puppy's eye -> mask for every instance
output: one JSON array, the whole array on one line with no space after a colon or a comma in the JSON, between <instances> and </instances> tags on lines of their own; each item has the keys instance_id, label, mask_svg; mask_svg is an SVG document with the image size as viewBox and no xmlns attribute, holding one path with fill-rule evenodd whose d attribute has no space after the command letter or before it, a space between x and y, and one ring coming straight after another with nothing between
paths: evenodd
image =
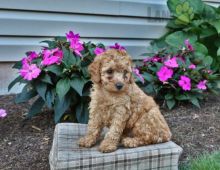
<instances>
[{"instance_id":1,"label":"puppy's eye","mask_svg":"<svg viewBox=\"0 0 220 170\"><path fill-rule=\"evenodd\" d=\"M124 72L124 76L123 74L124 79L125 79L129 78L127 76L128 71L126 69Z\"/></svg>"},{"instance_id":2,"label":"puppy's eye","mask_svg":"<svg viewBox=\"0 0 220 170\"><path fill-rule=\"evenodd\" d=\"M106 72L108 73L106 74L112 74L113 72L113 70L112 69L108 69Z\"/></svg>"},{"instance_id":3,"label":"puppy's eye","mask_svg":"<svg viewBox=\"0 0 220 170\"><path fill-rule=\"evenodd\" d=\"M125 76L128 72L127 70L124 70L124 71Z\"/></svg>"}]
</instances>

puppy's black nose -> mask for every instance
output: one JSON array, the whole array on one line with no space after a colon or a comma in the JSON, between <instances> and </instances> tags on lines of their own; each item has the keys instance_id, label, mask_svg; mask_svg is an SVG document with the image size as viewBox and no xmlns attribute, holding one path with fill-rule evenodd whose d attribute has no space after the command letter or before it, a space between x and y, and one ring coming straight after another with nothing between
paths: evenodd
<instances>
[{"instance_id":1,"label":"puppy's black nose","mask_svg":"<svg viewBox=\"0 0 220 170\"><path fill-rule=\"evenodd\" d=\"M123 85L122 83L116 83L115 85L118 90L122 89Z\"/></svg>"}]
</instances>

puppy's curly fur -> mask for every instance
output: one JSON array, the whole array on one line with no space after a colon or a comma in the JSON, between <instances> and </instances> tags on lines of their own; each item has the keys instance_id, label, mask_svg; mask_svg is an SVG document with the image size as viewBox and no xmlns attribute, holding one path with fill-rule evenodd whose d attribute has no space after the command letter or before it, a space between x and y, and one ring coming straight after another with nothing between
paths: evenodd
<instances>
[{"instance_id":1,"label":"puppy's curly fur","mask_svg":"<svg viewBox=\"0 0 220 170\"><path fill-rule=\"evenodd\" d=\"M96 57L93 63L89 66L89 70L93 83L93 87L91 91L90 113L89 118L87 135L79 140L79 145L83 147L90 147L95 144L101 132L104 127L109 127L109 130L105 136L104 140L100 143L99 150L102 152L111 152L116 150L120 140L124 147L137 147L143 145L165 142L171 140L171 133L169 128L157 105L152 97L146 95L135 83L132 76L132 64L131 57L123 50L110 49Z\"/></svg>"}]
</instances>

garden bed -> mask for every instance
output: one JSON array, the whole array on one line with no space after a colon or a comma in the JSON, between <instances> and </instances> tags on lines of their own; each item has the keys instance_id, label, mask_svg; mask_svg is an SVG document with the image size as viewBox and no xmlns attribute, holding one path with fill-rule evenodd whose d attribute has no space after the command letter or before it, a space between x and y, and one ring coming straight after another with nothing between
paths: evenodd
<instances>
[{"instance_id":1,"label":"garden bed","mask_svg":"<svg viewBox=\"0 0 220 170\"><path fill-rule=\"evenodd\" d=\"M8 116L0 121L0 161L1 159L0 169L49 169L48 155L51 147L54 128L53 117L52 112L48 110L44 110L44 112L30 120L26 120L25 117L31 102L22 104L14 104L14 95L7 95L3 96L0 96L0 108L6 109L8 113ZM171 111L164 109L162 111L173 133L173 141L182 147L183 147L184 151L181 157L181 161L187 161L190 156L195 156L207 151L209 152L220 149L220 104L220 98L218 97L209 96L205 101L201 103L202 108L200 109L196 108L191 105L182 105L177 107Z\"/></svg>"}]
</instances>

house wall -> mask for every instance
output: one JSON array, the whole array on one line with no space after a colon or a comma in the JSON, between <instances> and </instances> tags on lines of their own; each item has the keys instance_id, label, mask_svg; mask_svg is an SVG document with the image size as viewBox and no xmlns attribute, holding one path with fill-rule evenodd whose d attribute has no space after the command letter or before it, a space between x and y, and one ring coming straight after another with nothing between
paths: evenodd
<instances>
[{"instance_id":1,"label":"house wall","mask_svg":"<svg viewBox=\"0 0 220 170\"><path fill-rule=\"evenodd\" d=\"M168 9L166 5L166 0L73 0L9 0L1 0L0 5L0 94L7 94L7 87L11 80L15 78L17 74L17 70L10 69L14 62L20 60L24 55L26 51L34 50L39 51L41 45L39 42L46 39L50 39L55 36L62 36L70 30L80 33L83 41L91 40L94 42L102 42L106 45L110 45L117 42L126 47L126 48L133 58L141 58L140 54L144 52L150 41L161 36L166 31L165 26L170 16ZM18 93L23 85L18 85L8 93ZM211 0L209 3L216 6L216 5L220 4L220 0Z\"/></svg>"}]
</instances>

